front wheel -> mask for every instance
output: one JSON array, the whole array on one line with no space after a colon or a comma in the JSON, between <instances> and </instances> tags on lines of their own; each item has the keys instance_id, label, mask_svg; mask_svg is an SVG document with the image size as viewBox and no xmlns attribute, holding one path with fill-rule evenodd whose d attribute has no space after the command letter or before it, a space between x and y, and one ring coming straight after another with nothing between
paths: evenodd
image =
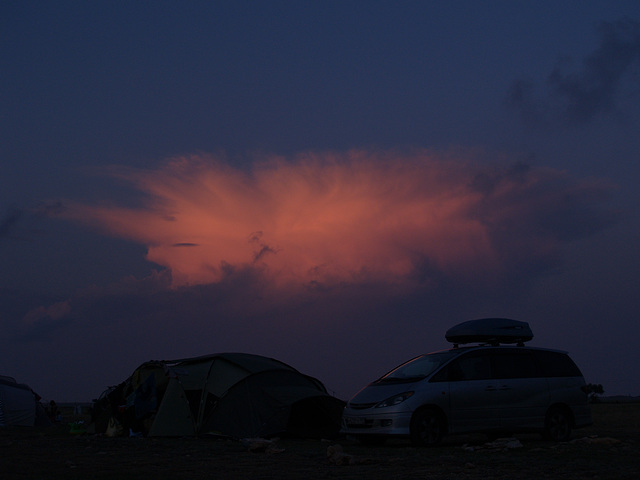
<instances>
[{"instance_id":1,"label":"front wheel","mask_svg":"<svg viewBox=\"0 0 640 480\"><path fill-rule=\"evenodd\" d=\"M410 434L411 442L416 446L435 446L441 443L446 431L446 423L442 414L433 408L424 408L414 412L410 425Z\"/></svg>"},{"instance_id":2,"label":"front wheel","mask_svg":"<svg viewBox=\"0 0 640 480\"><path fill-rule=\"evenodd\" d=\"M568 441L571 436L571 419L570 415L565 408L557 407L552 407L547 414L544 434L545 438L560 442Z\"/></svg>"}]
</instances>

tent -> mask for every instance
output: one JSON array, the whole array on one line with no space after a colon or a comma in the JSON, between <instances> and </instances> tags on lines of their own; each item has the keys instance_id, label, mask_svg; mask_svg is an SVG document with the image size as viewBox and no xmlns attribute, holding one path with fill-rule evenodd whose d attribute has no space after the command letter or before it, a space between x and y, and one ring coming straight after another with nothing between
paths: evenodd
<instances>
[{"instance_id":1,"label":"tent","mask_svg":"<svg viewBox=\"0 0 640 480\"><path fill-rule=\"evenodd\" d=\"M0 426L34 426L39 418L38 414L39 400L39 396L33 392L29 386L17 383L14 378L6 376L0 376Z\"/></svg>"},{"instance_id":2,"label":"tent","mask_svg":"<svg viewBox=\"0 0 640 480\"><path fill-rule=\"evenodd\" d=\"M342 412L345 402L329 395L321 382L278 360L257 355L238 353L222 353L195 358L167 361L150 361L140 365L124 383L112 388L96 401L94 420L97 432L106 431L114 424L114 419L123 426L123 433L140 432L149 436L188 436L212 434L241 438L287 435L306 438L334 437L339 432Z\"/></svg>"}]
</instances>

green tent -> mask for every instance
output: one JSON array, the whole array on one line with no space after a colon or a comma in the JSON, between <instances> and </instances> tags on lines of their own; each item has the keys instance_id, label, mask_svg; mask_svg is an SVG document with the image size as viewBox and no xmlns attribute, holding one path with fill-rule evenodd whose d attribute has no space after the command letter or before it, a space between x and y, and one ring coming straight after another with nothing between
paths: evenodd
<instances>
[{"instance_id":1,"label":"green tent","mask_svg":"<svg viewBox=\"0 0 640 480\"><path fill-rule=\"evenodd\" d=\"M287 435L306 438L333 437L339 432L344 402L328 394L322 383L275 359L243 353L224 353L193 358L169 361L150 361L143 364L124 382L110 391L96 406L97 410L103 409L103 413L96 416L96 432L108 429L107 421L115 417L123 427L124 433L140 432L150 436L187 436L213 434L241 438Z\"/></svg>"}]
</instances>

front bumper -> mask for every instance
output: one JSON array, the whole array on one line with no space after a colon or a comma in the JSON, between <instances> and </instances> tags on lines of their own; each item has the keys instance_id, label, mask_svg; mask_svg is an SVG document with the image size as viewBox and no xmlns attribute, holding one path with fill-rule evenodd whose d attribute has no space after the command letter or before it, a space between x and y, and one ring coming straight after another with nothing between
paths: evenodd
<instances>
[{"instance_id":1,"label":"front bumper","mask_svg":"<svg viewBox=\"0 0 640 480\"><path fill-rule=\"evenodd\" d=\"M388 435L405 436L409 435L410 431L411 412L391 412L373 413L371 408L365 411L361 411L345 410L342 420L342 426L341 433L354 436L365 435Z\"/></svg>"}]
</instances>

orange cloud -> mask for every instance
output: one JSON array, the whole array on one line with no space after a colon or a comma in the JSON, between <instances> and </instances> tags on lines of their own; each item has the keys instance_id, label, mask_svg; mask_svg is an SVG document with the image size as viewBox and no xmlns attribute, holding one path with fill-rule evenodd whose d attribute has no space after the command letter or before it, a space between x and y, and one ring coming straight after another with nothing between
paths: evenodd
<instances>
[{"instance_id":1,"label":"orange cloud","mask_svg":"<svg viewBox=\"0 0 640 480\"><path fill-rule=\"evenodd\" d=\"M175 158L156 170L120 170L118 174L146 195L143 206L94 206L70 204L66 216L101 227L112 234L147 245L149 261L170 268L174 287L220 282L235 270L258 269L275 286L316 283L326 284L370 282L411 283L425 265L443 275L491 279L519 262L518 246L527 248L526 258L547 255L558 247L559 235L539 219L557 212L558 206L540 217L539 206L548 206L568 191L566 174L550 169L534 171L525 167L489 167L469 161L441 158L424 151L409 154L379 153L355 151L338 154L305 154L289 160L276 157L254 163L250 170L235 169L217 158L204 156ZM589 197L590 188L602 191L602 186L582 187L583 197Z\"/></svg>"},{"instance_id":2,"label":"orange cloud","mask_svg":"<svg viewBox=\"0 0 640 480\"><path fill-rule=\"evenodd\" d=\"M40 306L29 311L23 318L23 322L29 325L35 324L44 320L58 320L68 315L71 311L71 306L68 300L52 304L48 307Z\"/></svg>"}]
</instances>

